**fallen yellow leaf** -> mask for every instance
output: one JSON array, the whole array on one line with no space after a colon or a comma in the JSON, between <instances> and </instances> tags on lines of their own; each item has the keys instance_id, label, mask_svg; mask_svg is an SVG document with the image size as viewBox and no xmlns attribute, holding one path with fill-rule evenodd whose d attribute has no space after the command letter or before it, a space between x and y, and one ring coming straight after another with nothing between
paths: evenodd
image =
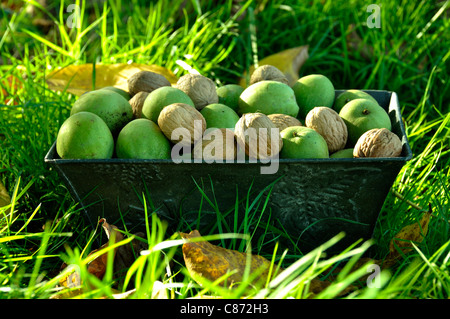
<instances>
[{"instance_id":1,"label":"fallen yellow leaf","mask_svg":"<svg viewBox=\"0 0 450 319\"><path fill-rule=\"evenodd\" d=\"M248 254L220 247L212 244L207 241L198 241L192 242L190 241L183 244L182 249L186 266L193 279L197 281L200 285L203 278L212 282L231 272L231 275L226 279L229 285L234 283L241 282L243 278L248 259ZM263 257L258 255L251 255L250 273L258 272L260 275L255 279L254 283L264 283L270 274L271 262ZM200 233L196 229L188 234L184 233L180 233L181 237L185 239L189 239L201 237Z\"/></svg>"},{"instance_id":2,"label":"fallen yellow leaf","mask_svg":"<svg viewBox=\"0 0 450 319\"><path fill-rule=\"evenodd\" d=\"M171 84L175 84L178 78L169 70L161 66L156 65L134 64L121 63L117 64L95 64L95 89L98 89L109 86L114 86L123 90L128 91L128 86L127 79L137 72L142 71L151 71L162 75L168 79ZM79 65L71 65L54 71L48 75L46 80L50 89L57 91L66 91L75 95L79 96L88 91L93 90L93 64L89 64Z\"/></svg>"},{"instance_id":3,"label":"fallen yellow leaf","mask_svg":"<svg viewBox=\"0 0 450 319\"><path fill-rule=\"evenodd\" d=\"M201 284L204 278L212 282L227 274L231 274L227 279L227 283L229 287L243 280L248 260L248 254L234 250L228 249L214 245L204 240L200 241L189 241L183 244L182 248L184 260L187 269L194 280ZM257 285L263 284L268 280L275 278L279 274L285 270L277 265L272 265L270 261L261 256L252 254L250 260L250 273L259 275L253 280L252 284ZM316 278L309 279L309 299L333 284L329 281ZM191 239L201 237L200 233L196 229L188 234L180 232L180 236L184 239ZM338 295L344 295L354 290L354 286L348 286ZM220 285L224 286L225 282L221 281Z\"/></svg>"},{"instance_id":4,"label":"fallen yellow leaf","mask_svg":"<svg viewBox=\"0 0 450 319\"><path fill-rule=\"evenodd\" d=\"M430 210L424 213L420 220L420 221L408 225L402 228L393 238L390 243L390 252L387 258L389 260L395 260L399 258L404 254L406 254L412 250L411 242L416 243L421 243L427 234L428 230L428 227L431 215L431 207Z\"/></svg>"},{"instance_id":5,"label":"fallen yellow leaf","mask_svg":"<svg viewBox=\"0 0 450 319\"><path fill-rule=\"evenodd\" d=\"M309 57L308 52L309 45L305 45L285 50L266 57L260 60L258 64L259 66L266 65L271 65L276 67L287 77L290 86L294 85L299 78L299 73L300 69ZM239 84L244 87L247 87L249 79L255 68L251 66L249 71L249 75L245 74L240 80Z\"/></svg>"},{"instance_id":6,"label":"fallen yellow leaf","mask_svg":"<svg viewBox=\"0 0 450 319\"><path fill-rule=\"evenodd\" d=\"M0 182L0 207L1 207L9 205L11 200L9 195L4 185Z\"/></svg>"}]
</instances>

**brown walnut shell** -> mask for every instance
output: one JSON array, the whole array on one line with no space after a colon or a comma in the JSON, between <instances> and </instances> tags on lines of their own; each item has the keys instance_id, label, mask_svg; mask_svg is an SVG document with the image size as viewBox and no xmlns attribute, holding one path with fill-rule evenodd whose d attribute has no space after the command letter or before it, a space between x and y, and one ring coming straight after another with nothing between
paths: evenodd
<instances>
[{"instance_id":1,"label":"brown walnut shell","mask_svg":"<svg viewBox=\"0 0 450 319\"><path fill-rule=\"evenodd\" d=\"M151 92L156 89L160 87L167 86L171 86L171 84L163 75L149 71L139 71L131 76L127 81L128 85L128 89L129 93L132 97L139 92Z\"/></svg>"},{"instance_id":2,"label":"brown walnut shell","mask_svg":"<svg viewBox=\"0 0 450 319\"><path fill-rule=\"evenodd\" d=\"M182 103L174 103L163 108L158 118L158 125L166 137L174 143L179 143L183 146L188 146L195 143L196 140L201 139L206 128L206 121L202 114L194 107L190 105Z\"/></svg>"},{"instance_id":3,"label":"brown walnut shell","mask_svg":"<svg viewBox=\"0 0 450 319\"><path fill-rule=\"evenodd\" d=\"M296 118L289 115L283 114L271 114L267 116L269 117L269 118L275 125L275 126L279 128L280 132L286 128L288 127L295 126L303 126L301 122Z\"/></svg>"},{"instance_id":4,"label":"brown walnut shell","mask_svg":"<svg viewBox=\"0 0 450 319\"><path fill-rule=\"evenodd\" d=\"M263 65L255 69L251 76L250 81L250 85L261 81L265 81L269 80L281 82L285 84L289 85L289 82L287 78L284 74L284 73L274 66L270 65Z\"/></svg>"},{"instance_id":5,"label":"brown walnut shell","mask_svg":"<svg viewBox=\"0 0 450 319\"><path fill-rule=\"evenodd\" d=\"M134 95L129 101L130 105L132 106L133 114L134 118L141 118L142 116L142 110L145 100L149 94L149 92L141 91Z\"/></svg>"},{"instance_id":6,"label":"brown walnut shell","mask_svg":"<svg viewBox=\"0 0 450 319\"><path fill-rule=\"evenodd\" d=\"M239 145L249 157L257 159L270 159L279 154L283 145L282 139L279 133L279 130L266 114L259 113L247 113L242 115L236 124L234 134L235 132L236 139Z\"/></svg>"},{"instance_id":7,"label":"brown walnut shell","mask_svg":"<svg viewBox=\"0 0 450 319\"><path fill-rule=\"evenodd\" d=\"M354 148L353 153L354 157L397 157L401 155L402 149L402 143L400 139L396 134L385 128L377 129L372 129L364 133L358 140Z\"/></svg>"},{"instance_id":8,"label":"brown walnut shell","mask_svg":"<svg viewBox=\"0 0 450 319\"><path fill-rule=\"evenodd\" d=\"M176 87L186 93L190 97L194 104L199 111L207 105L211 104L218 103L219 100L214 82L210 79L204 76L197 74L187 74L180 77L177 82Z\"/></svg>"},{"instance_id":9,"label":"brown walnut shell","mask_svg":"<svg viewBox=\"0 0 450 319\"><path fill-rule=\"evenodd\" d=\"M315 130L324 138L327 143L328 149L330 154L342 149L346 146L348 136L348 132L346 124L336 111L328 107L319 106L312 109L307 115L305 121L306 126Z\"/></svg>"}]
</instances>

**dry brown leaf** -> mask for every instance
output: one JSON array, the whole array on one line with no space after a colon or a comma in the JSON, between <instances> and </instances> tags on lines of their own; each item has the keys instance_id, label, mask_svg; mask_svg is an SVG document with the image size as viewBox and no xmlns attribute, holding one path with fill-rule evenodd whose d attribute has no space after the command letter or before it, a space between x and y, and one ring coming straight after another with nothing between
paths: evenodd
<instances>
[{"instance_id":1,"label":"dry brown leaf","mask_svg":"<svg viewBox=\"0 0 450 319\"><path fill-rule=\"evenodd\" d=\"M379 260L366 257L360 258L355 264L352 271L357 269L369 262L380 266L386 269L394 266L401 257L413 250L412 242L416 244L421 243L427 234L429 223L432 213L431 206L429 211L425 212L419 221L404 227L398 232L390 242L389 253L383 260ZM332 278L338 274L341 268L336 268L330 276ZM421 207L415 205L416 209Z\"/></svg>"},{"instance_id":2,"label":"dry brown leaf","mask_svg":"<svg viewBox=\"0 0 450 319\"><path fill-rule=\"evenodd\" d=\"M284 74L288 80L290 87L299 79L299 73L300 69L309 57L308 51L309 45L305 45L285 50L268 56L260 60L258 63L259 66L266 65L270 65L274 66L280 70ZM244 87L247 87L247 77L245 73L242 79L241 77L239 84ZM249 72L248 80L249 79L255 68L251 66Z\"/></svg>"},{"instance_id":3,"label":"dry brown leaf","mask_svg":"<svg viewBox=\"0 0 450 319\"><path fill-rule=\"evenodd\" d=\"M199 241L190 241L183 244L182 249L186 267L194 280L201 284L203 278L213 282L226 274L234 272L231 276L227 277L226 283L230 286L234 283L242 281L246 267L248 255L239 251L227 249L214 245L205 240ZM258 277L251 283L256 284L264 284L268 278L271 265L270 261L259 255L251 255L251 259L250 274L258 272ZM314 278L309 281L309 288L310 298L321 292L333 283L328 280L322 280ZM184 233L179 233L183 239L189 239L202 237L196 229L188 234ZM272 274L270 279L272 279L285 269L274 265ZM353 285L343 290L339 295L342 296L354 290ZM278 268L278 274L274 271ZM220 284L225 285L224 280Z\"/></svg>"},{"instance_id":4,"label":"dry brown leaf","mask_svg":"<svg viewBox=\"0 0 450 319\"><path fill-rule=\"evenodd\" d=\"M146 249L146 246L140 241L134 238L131 243L132 244L120 245L114 249L114 273L128 269L142 250ZM115 225L108 224L105 218L103 218L98 221L101 223L109 241L101 246L101 247L90 252L88 256L105 249L110 245L117 243L124 240L124 236ZM87 265L88 272L96 276L97 278L102 279L106 271L107 264L108 252L105 252L99 256L98 256ZM69 287L69 288L74 286L74 281L79 280L79 273L77 278L77 272L70 273L59 282L61 286ZM61 271L69 266L64 263L61 267ZM137 233L136 236L143 237L143 233ZM82 282L77 282L77 286Z\"/></svg>"},{"instance_id":5,"label":"dry brown leaf","mask_svg":"<svg viewBox=\"0 0 450 319\"><path fill-rule=\"evenodd\" d=\"M114 255L113 268L114 278L117 282L117 286L121 286L125 277L122 273L126 272L136 259L141 251L148 248L142 241L135 238L129 244L121 245L115 248L113 253ZM59 299L72 298L90 289L81 282L80 272L77 265L68 265L63 262L60 271L66 270L67 274L59 280L59 286L71 289L55 296L52 298ZM91 251L88 256L93 254L106 248L110 245L117 243L124 240L124 236L115 225L108 224L105 218L98 220L101 223L109 241L103 245L98 249ZM108 252L105 252L90 262L87 266L87 271L100 279L102 279L106 271L107 266ZM136 233L135 236L144 237L144 233ZM119 290L112 289L114 293L119 293ZM158 295L157 298L162 297Z\"/></svg>"},{"instance_id":6,"label":"dry brown leaf","mask_svg":"<svg viewBox=\"0 0 450 319\"><path fill-rule=\"evenodd\" d=\"M206 279L210 281L214 281L227 274L233 272L226 280L228 285L242 281L247 265L248 254L233 250L223 248L212 244L205 240L201 241L189 241L183 244L182 249L186 266L193 279L201 283L201 279ZM258 272L259 276L255 279L253 283L264 283L268 278L271 265L270 261L259 255L251 255L250 273ZM179 233L183 239L189 239L201 237L200 233L196 229L188 234L184 233ZM224 285L225 281L220 284Z\"/></svg>"},{"instance_id":7,"label":"dry brown leaf","mask_svg":"<svg viewBox=\"0 0 450 319\"><path fill-rule=\"evenodd\" d=\"M413 245L412 247L411 242L417 244L422 242L428 232L428 227L432 212L430 206L430 209L422 215L420 221L408 225L402 228L393 238L390 243L390 250L389 254L386 258L389 264L393 263L404 255L408 253L413 250Z\"/></svg>"},{"instance_id":8,"label":"dry brown leaf","mask_svg":"<svg viewBox=\"0 0 450 319\"><path fill-rule=\"evenodd\" d=\"M148 247L141 241L136 239L131 240L131 244L121 245L114 249L114 261L113 270L116 275L122 272L126 272L136 259L140 252ZM125 238L115 225L110 225L103 217L100 221L109 241L98 249L91 252L90 255L105 248L110 245L121 241ZM107 259L108 253L106 252L101 255L89 263L87 271L101 279L105 273L107 264ZM143 237L144 233L137 233L136 236Z\"/></svg>"},{"instance_id":9,"label":"dry brown leaf","mask_svg":"<svg viewBox=\"0 0 450 319\"><path fill-rule=\"evenodd\" d=\"M114 274L114 278L118 281L117 285L121 288L125 279L125 275L129 268L135 261L140 254L140 252L148 248L148 246L141 241L135 238L129 244L118 246L116 254L114 260L114 268L113 270ZM133 235L143 238L146 236L142 233L137 233Z\"/></svg>"},{"instance_id":10,"label":"dry brown leaf","mask_svg":"<svg viewBox=\"0 0 450 319\"><path fill-rule=\"evenodd\" d=\"M92 251L88 256L93 254L104 249L110 245L116 243L120 241L124 238L122 233L118 231L118 229L116 226L108 224L103 217L98 223L102 223L102 226L106 234L109 241L103 245L98 249ZM106 271L107 264L108 252L105 252L93 260L89 263L87 268L88 272L96 276L97 278L102 279ZM116 255L117 249L116 247L114 250L114 256Z\"/></svg>"},{"instance_id":11,"label":"dry brown leaf","mask_svg":"<svg viewBox=\"0 0 450 319\"><path fill-rule=\"evenodd\" d=\"M128 86L127 79L139 71L151 71L162 75L168 79L171 84L175 84L178 79L172 72L162 66L154 65L118 63L120 64L95 64L95 89L98 89L109 86L114 86L123 90L128 91ZM79 96L88 91L93 89L92 83L93 77L93 64L89 64L79 65L71 65L54 71L47 76L46 81L50 89L57 91L66 91L75 95Z\"/></svg>"},{"instance_id":12,"label":"dry brown leaf","mask_svg":"<svg viewBox=\"0 0 450 319\"><path fill-rule=\"evenodd\" d=\"M10 204L11 203L11 199L9 194L8 193L8 192L3 184L3 183L0 182L0 207L6 206Z\"/></svg>"},{"instance_id":13,"label":"dry brown leaf","mask_svg":"<svg viewBox=\"0 0 450 319\"><path fill-rule=\"evenodd\" d=\"M81 283L81 279L80 272L78 268L78 266L70 265L66 265L65 263L61 266L61 270L65 270L66 271L66 275L59 280L59 285L60 287L71 288L76 288L80 287Z\"/></svg>"}]
</instances>

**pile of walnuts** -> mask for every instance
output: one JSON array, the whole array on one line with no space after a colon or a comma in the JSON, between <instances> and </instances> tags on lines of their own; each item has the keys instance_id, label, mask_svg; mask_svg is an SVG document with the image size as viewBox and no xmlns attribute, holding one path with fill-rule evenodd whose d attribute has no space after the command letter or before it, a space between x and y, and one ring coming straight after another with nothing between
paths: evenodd
<instances>
[{"instance_id":1,"label":"pile of walnuts","mask_svg":"<svg viewBox=\"0 0 450 319\"><path fill-rule=\"evenodd\" d=\"M174 144L180 143L186 146L192 146L192 155L197 158L202 156L202 148L211 146L210 134L204 134L207 127L205 120L200 111L207 105L219 102L215 83L207 77L197 74L187 74L179 78L174 86L187 94L193 102L195 107L181 103L174 103L163 108L156 123L167 138ZM400 156L402 149L402 143L397 135L384 128L369 130L361 136L356 144L349 146L347 126L343 120L334 109L324 106L316 106L306 115L304 126L314 129L325 139L330 155L349 147L353 147L353 157L393 157ZM279 132L288 127L295 126L303 126L300 120L292 116L280 113L268 114L258 113L239 114L240 118L234 128L219 128L223 134L223 140L214 141L217 150L214 159L236 159L237 145L243 150L248 157L260 159L272 157L278 155L284 143L279 135L274 143L274 136L250 136L245 132L250 128L258 129L263 128L269 129L278 128ZM152 91L163 86L171 86L168 80L162 75L148 71L140 71L128 79L128 92L131 97L129 101L133 109L135 119L143 117L142 110L145 100ZM287 83L287 79L281 71L274 67L265 65L256 69L250 78L250 84L269 80ZM174 130L184 128L191 135L189 140L183 139L179 136L174 138ZM267 146L264 154L260 153L258 148L249 147L255 143L263 143ZM204 142L199 146L199 140Z\"/></svg>"}]
</instances>

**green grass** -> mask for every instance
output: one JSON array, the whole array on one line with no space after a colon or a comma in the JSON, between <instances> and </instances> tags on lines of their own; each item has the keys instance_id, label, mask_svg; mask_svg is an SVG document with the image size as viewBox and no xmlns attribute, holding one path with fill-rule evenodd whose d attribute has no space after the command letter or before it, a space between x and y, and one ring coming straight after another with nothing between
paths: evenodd
<instances>
[{"instance_id":1,"label":"green grass","mask_svg":"<svg viewBox=\"0 0 450 319\"><path fill-rule=\"evenodd\" d=\"M369 29L365 23L369 15L365 1L242 1L242 11L230 13L233 2L186 1L185 11L180 9L181 0L169 6L163 1L105 1L103 5L82 5L81 28L66 28L68 2L55 3L37 10L37 16L52 21L53 25L47 34L33 24L25 9L36 2L29 0L11 9L13 1L6 1L1 13L0 28L0 177L12 198L12 205L0 208L0 298L48 298L61 292L56 285L66 275L59 270L63 262L79 266L82 281L94 288L77 297L93 298L112 295L111 285L115 278L110 268L102 282L87 273L88 253L106 239L101 229L94 230L83 219L77 205L55 171L44 164L43 158L55 139L59 127L67 116L76 97L66 92L54 92L48 89L44 79L51 70L72 64L95 63L125 63L129 61L166 66L178 76L186 74L185 64L215 80L218 85L233 83L255 62L268 54L308 43L310 56L299 75L318 73L328 75L337 89L350 88L389 90L398 93L409 142L415 157L404 166L392 188L403 197L388 194L376 226L373 243L357 243L336 256L321 256L324 249L335 244L337 238L305 255L300 250L286 251L278 242L283 233L262 222L261 215L268 214L266 193L244 204L243 223L230 222L223 216L235 216L236 210L221 212L214 200L203 193L203 205L211 205L215 220L205 237L224 247L260 254L287 269L281 275L257 290L245 283L233 290L225 290L215 283L199 287L185 269L179 239L149 210L148 232L140 239L150 246L146 253L140 256L122 279L137 289L135 297L150 298L154 282L164 282L169 298L183 298L206 295L234 298L245 296L271 298L338 298L343 288L360 283L359 288L344 298L419 298L444 299L450 297L450 256L449 169L450 85L448 81L450 64L449 1L381 1L381 28ZM354 273L349 269L370 247L376 249L377 257L382 258L388 254L390 240L403 226L416 222L430 205L433 213L426 239L390 271L383 271L379 288L370 288L359 278L368 272L364 266ZM315 296L309 288L311 278L327 278L328 272L340 266L343 270L330 287ZM350 34L352 25L360 38L360 49L351 47L346 39ZM180 224L178 231L189 232L191 225ZM146 201L151 200L151 194L146 194Z\"/></svg>"}]
</instances>

